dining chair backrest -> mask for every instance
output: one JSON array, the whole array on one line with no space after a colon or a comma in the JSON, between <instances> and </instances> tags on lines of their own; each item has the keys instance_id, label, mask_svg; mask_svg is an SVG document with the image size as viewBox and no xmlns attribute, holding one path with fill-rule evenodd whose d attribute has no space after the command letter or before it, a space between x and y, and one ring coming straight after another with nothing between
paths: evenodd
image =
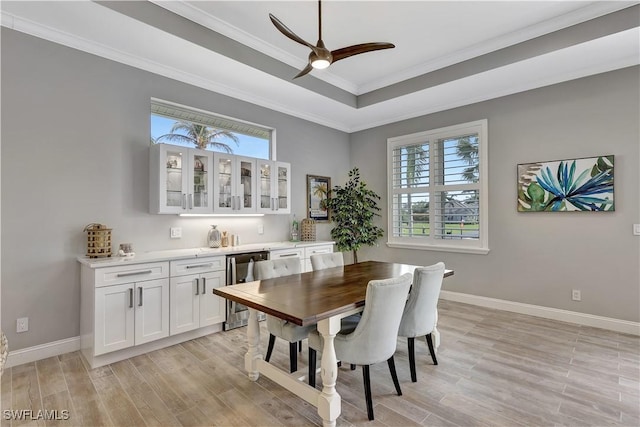
<instances>
[{"instance_id":1,"label":"dining chair backrest","mask_svg":"<svg viewBox=\"0 0 640 427\"><path fill-rule=\"evenodd\" d=\"M259 261L254 264L254 275L256 280L261 280L274 278L301 273L300 258L298 257L291 257L289 258L283 258Z\"/></svg>"},{"instance_id":2,"label":"dining chair backrest","mask_svg":"<svg viewBox=\"0 0 640 427\"><path fill-rule=\"evenodd\" d=\"M298 326L280 318L267 314L266 317L266 325L270 335L269 346L265 360L269 362L273 348L276 336L287 341L291 344L296 343L306 338L311 328ZM275 278L297 274L301 273L300 257L290 257L256 262L254 266L254 273L256 280L262 280ZM295 349L290 345L290 371L293 372L297 370L297 357Z\"/></svg>"},{"instance_id":3,"label":"dining chair backrest","mask_svg":"<svg viewBox=\"0 0 640 427\"><path fill-rule=\"evenodd\" d=\"M310 258L311 263L313 271L342 266L344 265L344 260L342 252L333 252L329 253L311 255Z\"/></svg>"},{"instance_id":4,"label":"dining chair backrest","mask_svg":"<svg viewBox=\"0 0 640 427\"><path fill-rule=\"evenodd\" d=\"M399 329L398 335L402 337L417 337L430 334L433 330L437 321L437 305L445 271L445 263L439 262L433 265L424 267L416 268L413 277L413 283L403 314Z\"/></svg>"},{"instance_id":5,"label":"dining chair backrest","mask_svg":"<svg viewBox=\"0 0 640 427\"><path fill-rule=\"evenodd\" d=\"M388 360L395 353L399 326L404 306L411 284L412 276L409 272L399 277L381 280L373 280L368 283L365 299L365 307L360 321L354 331L345 337L345 341L335 340L336 352L341 361L358 365L370 365Z\"/></svg>"}]
</instances>

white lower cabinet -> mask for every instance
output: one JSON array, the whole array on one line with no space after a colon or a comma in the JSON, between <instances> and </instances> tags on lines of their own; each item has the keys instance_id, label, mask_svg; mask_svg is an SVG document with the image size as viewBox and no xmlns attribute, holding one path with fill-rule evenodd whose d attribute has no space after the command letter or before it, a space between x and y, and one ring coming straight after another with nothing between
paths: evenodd
<instances>
[{"instance_id":1,"label":"white lower cabinet","mask_svg":"<svg viewBox=\"0 0 640 427\"><path fill-rule=\"evenodd\" d=\"M297 247L285 249L270 250L270 259L279 259L293 257L297 257L300 259L301 271L306 272L312 271L310 256L312 255L324 253L329 253L333 252L333 244L320 244L316 245L310 245L302 247Z\"/></svg>"},{"instance_id":2,"label":"white lower cabinet","mask_svg":"<svg viewBox=\"0 0 640 427\"><path fill-rule=\"evenodd\" d=\"M271 250L269 256L270 259L279 259L292 258L294 257L299 258L300 264L301 272L305 272L304 249L300 248L288 248L290 249L285 249Z\"/></svg>"},{"instance_id":3,"label":"white lower cabinet","mask_svg":"<svg viewBox=\"0 0 640 427\"><path fill-rule=\"evenodd\" d=\"M223 322L225 314L224 300L212 294L211 289L224 286L225 272L212 272L170 278L170 334L172 335L192 330L201 327Z\"/></svg>"},{"instance_id":4,"label":"white lower cabinet","mask_svg":"<svg viewBox=\"0 0 640 427\"><path fill-rule=\"evenodd\" d=\"M82 353L92 368L101 366L221 330L225 315L225 300L212 294L213 288L225 285L225 256L170 261L141 263L137 264L127 263L102 267L90 267L83 264L81 270L81 306L80 343Z\"/></svg>"},{"instance_id":5,"label":"white lower cabinet","mask_svg":"<svg viewBox=\"0 0 640 427\"><path fill-rule=\"evenodd\" d=\"M154 262L153 263L131 264L101 268L90 268L83 265L81 272L81 349L87 360L92 361L99 356L161 339L169 336L169 262Z\"/></svg>"},{"instance_id":6,"label":"white lower cabinet","mask_svg":"<svg viewBox=\"0 0 640 427\"><path fill-rule=\"evenodd\" d=\"M166 278L97 288L95 294L95 343L94 354L99 355L152 341L169 336L169 280Z\"/></svg>"},{"instance_id":7,"label":"white lower cabinet","mask_svg":"<svg viewBox=\"0 0 640 427\"><path fill-rule=\"evenodd\" d=\"M175 261L171 261L170 296L170 336L207 326L223 322L225 318L225 300L212 294L212 289L225 285L224 257L212 257Z\"/></svg>"}]
</instances>

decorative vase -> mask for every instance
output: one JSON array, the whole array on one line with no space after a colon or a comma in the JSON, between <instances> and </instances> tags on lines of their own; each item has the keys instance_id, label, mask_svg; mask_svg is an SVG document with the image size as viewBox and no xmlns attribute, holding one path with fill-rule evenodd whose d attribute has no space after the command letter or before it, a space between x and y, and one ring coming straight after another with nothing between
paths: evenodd
<instances>
[{"instance_id":1,"label":"decorative vase","mask_svg":"<svg viewBox=\"0 0 640 427\"><path fill-rule=\"evenodd\" d=\"M221 245L221 234L216 225L211 225L212 228L209 230L207 240L208 240L208 244L210 248L219 248Z\"/></svg>"},{"instance_id":2,"label":"decorative vase","mask_svg":"<svg viewBox=\"0 0 640 427\"><path fill-rule=\"evenodd\" d=\"M222 233L221 242L221 246L223 247L227 247L229 244L229 240L228 236L227 231L223 231Z\"/></svg>"}]
</instances>

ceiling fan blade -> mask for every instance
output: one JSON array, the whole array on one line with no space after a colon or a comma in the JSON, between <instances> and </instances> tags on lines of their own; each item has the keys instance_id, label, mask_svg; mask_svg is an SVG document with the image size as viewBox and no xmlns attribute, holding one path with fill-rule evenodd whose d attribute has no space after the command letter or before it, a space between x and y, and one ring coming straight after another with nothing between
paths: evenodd
<instances>
[{"instance_id":1,"label":"ceiling fan blade","mask_svg":"<svg viewBox=\"0 0 640 427\"><path fill-rule=\"evenodd\" d=\"M294 79L305 75L314 69L310 63L294 77Z\"/></svg>"},{"instance_id":2,"label":"ceiling fan blade","mask_svg":"<svg viewBox=\"0 0 640 427\"><path fill-rule=\"evenodd\" d=\"M270 19L274 26L283 34L290 39L296 42L306 46L310 48L315 51L317 48L313 45L304 40L298 36L294 33L287 27L277 18L273 14L269 14Z\"/></svg>"},{"instance_id":3,"label":"ceiling fan blade","mask_svg":"<svg viewBox=\"0 0 640 427\"><path fill-rule=\"evenodd\" d=\"M373 42L371 43L366 43L355 45L350 46L338 49L331 52L333 59L332 63L348 57L360 54L378 50L393 48L396 46L391 43Z\"/></svg>"}]
</instances>

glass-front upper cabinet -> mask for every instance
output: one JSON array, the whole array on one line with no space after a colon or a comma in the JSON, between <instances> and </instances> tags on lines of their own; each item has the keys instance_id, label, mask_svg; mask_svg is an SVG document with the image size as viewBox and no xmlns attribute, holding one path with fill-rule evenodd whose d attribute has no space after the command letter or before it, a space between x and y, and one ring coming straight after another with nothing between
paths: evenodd
<instances>
[{"instance_id":1,"label":"glass-front upper cabinet","mask_svg":"<svg viewBox=\"0 0 640 427\"><path fill-rule=\"evenodd\" d=\"M150 166L151 181L150 202L150 212L155 213L173 214L188 213L212 213L212 193L213 177L211 172L213 168L213 153L211 152L166 144L156 144L151 147Z\"/></svg>"},{"instance_id":2,"label":"glass-front upper cabinet","mask_svg":"<svg viewBox=\"0 0 640 427\"><path fill-rule=\"evenodd\" d=\"M262 160L258 160L258 183L257 187L258 193L258 212L275 214L274 213L286 214L291 212L290 202L291 196L290 191L291 187L290 176L291 168L289 163Z\"/></svg>"},{"instance_id":3,"label":"glass-front upper cabinet","mask_svg":"<svg viewBox=\"0 0 640 427\"><path fill-rule=\"evenodd\" d=\"M215 213L256 213L256 159L247 157L238 156L222 153L214 153L215 172L213 185L215 190L213 200Z\"/></svg>"}]
</instances>

